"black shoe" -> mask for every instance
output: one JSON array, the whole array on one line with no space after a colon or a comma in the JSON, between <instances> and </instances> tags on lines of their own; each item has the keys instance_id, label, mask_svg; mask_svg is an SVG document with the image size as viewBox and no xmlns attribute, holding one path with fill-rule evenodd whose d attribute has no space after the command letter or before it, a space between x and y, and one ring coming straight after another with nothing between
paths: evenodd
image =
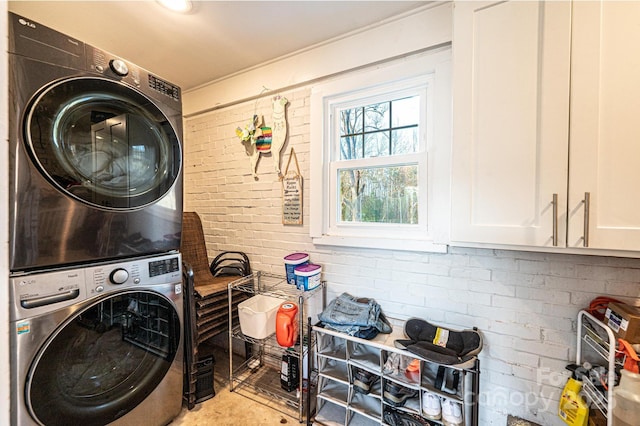
<instances>
[{"instance_id":1,"label":"black shoe","mask_svg":"<svg viewBox=\"0 0 640 426\"><path fill-rule=\"evenodd\" d=\"M358 368L354 368L354 381L353 379L354 390L359 393L365 394L369 393L373 384L378 380L379 380L379 376L366 370Z\"/></svg>"},{"instance_id":2,"label":"black shoe","mask_svg":"<svg viewBox=\"0 0 640 426\"><path fill-rule=\"evenodd\" d=\"M395 382L390 381L386 381L384 387L383 397L384 401L391 405L395 407L399 407L404 405L407 399L415 397L418 395L418 390L408 388L401 385Z\"/></svg>"},{"instance_id":3,"label":"black shoe","mask_svg":"<svg viewBox=\"0 0 640 426\"><path fill-rule=\"evenodd\" d=\"M383 415L383 419L385 423L391 426L430 426L435 424L417 415L398 411L393 409L389 409L385 408Z\"/></svg>"}]
</instances>

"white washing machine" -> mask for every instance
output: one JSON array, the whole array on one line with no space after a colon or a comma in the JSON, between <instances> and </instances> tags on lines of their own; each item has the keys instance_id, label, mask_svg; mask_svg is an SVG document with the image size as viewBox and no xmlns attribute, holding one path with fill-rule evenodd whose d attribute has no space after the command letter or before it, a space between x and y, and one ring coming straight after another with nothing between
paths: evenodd
<instances>
[{"instance_id":1,"label":"white washing machine","mask_svg":"<svg viewBox=\"0 0 640 426\"><path fill-rule=\"evenodd\" d=\"M179 253L95 266L16 276L10 278L11 300L11 425L134 425L157 426L169 423L181 411L183 382L183 306L181 260Z\"/></svg>"}]
</instances>

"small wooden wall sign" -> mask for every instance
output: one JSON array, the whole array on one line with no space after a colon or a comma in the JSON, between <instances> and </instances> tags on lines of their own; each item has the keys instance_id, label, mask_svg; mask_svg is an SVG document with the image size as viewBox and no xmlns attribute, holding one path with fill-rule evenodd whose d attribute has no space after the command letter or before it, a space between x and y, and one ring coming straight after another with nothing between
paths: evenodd
<instances>
[{"instance_id":1,"label":"small wooden wall sign","mask_svg":"<svg viewBox=\"0 0 640 426\"><path fill-rule=\"evenodd\" d=\"M281 179L282 183L282 221L283 225L301 225L303 222L303 180L301 176L297 159L294 149L292 147L285 172ZM293 157L296 167L296 171L289 172L289 166Z\"/></svg>"}]
</instances>

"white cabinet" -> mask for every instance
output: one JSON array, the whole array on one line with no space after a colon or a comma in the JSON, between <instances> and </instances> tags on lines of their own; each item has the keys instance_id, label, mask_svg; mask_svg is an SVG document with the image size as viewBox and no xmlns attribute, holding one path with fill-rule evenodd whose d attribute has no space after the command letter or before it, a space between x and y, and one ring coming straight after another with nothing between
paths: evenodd
<instances>
[{"instance_id":1,"label":"white cabinet","mask_svg":"<svg viewBox=\"0 0 640 426\"><path fill-rule=\"evenodd\" d=\"M640 250L640 81L640 57L637 53L640 48L640 32L638 28L640 17L640 1L614 1L588 2L578 1L573 4L571 68L571 95L569 179L569 214L568 247L580 246L581 224L585 209L580 203L587 191L591 195L588 237L589 247L628 250Z\"/></svg>"},{"instance_id":2,"label":"white cabinet","mask_svg":"<svg viewBox=\"0 0 640 426\"><path fill-rule=\"evenodd\" d=\"M541 246L551 246L553 231L553 194L558 194L558 214L566 209L568 139L570 5L566 2L456 2L454 12L454 74L453 78L454 114L452 177L452 242L492 243ZM558 244L563 244L564 226L558 221Z\"/></svg>"},{"instance_id":3,"label":"white cabinet","mask_svg":"<svg viewBox=\"0 0 640 426\"><path fill-rule=\"evenodd\" d=\"M394 347L393 340L404 338L402 324L393 327L393 332L389 335L381 334L370 340L361 339L314 325L318 376L316 413L313 424L322 425L383 425L398 424L410 417L426 424L422 407L426 392L460 406L464 426L478 425L479 361L475 359L469 362L470 368L444 366L422 360L417 362L418 369L408 374L403 367L391 368L390 364L395 365L389 358L403 356L405 362L416 359L414 354ZM394 398L394 391L401 389L412 395L400 404ZM368 392L363 392L357 382L363 382L363 377L370 379ZM429 420L431 424L443 424L443 419Z\"/></svg>"},{"instance_id":4,"label":"white cabinet","mask_svg":"<svg viewBox=\"0 0 640 426\"><path fill-rule=\"evenodd\" d=\"M640 188L636 188L640 175L637 159L640 152L640 86L640 58L633 54L640 46L640 33L635 26L640 14L640 2L532 2L509 1L505 2L456 2L454 13L454 136L452 164L452 242L540 247L588 247L597 249L640 250Z\"/></svg>"}]
</instances>

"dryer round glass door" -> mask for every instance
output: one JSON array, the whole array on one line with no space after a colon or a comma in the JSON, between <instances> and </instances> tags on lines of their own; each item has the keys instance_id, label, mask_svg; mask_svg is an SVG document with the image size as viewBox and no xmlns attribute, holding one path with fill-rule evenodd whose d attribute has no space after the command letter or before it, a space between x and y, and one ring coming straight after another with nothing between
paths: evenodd
<instances>
[{"instance_id":1,"label":"dryer round glass door","mask_svg":"<svg viewBox=\"0 0 640 426\"><path fill-rule=\"evenodd\" d=\"M178 350L181 330L179 315L170 301L160 294L148 291L119 293L105 298L76 313L51 336L39 351L30 369L25 390L27 405L32 416L44 425L103 425L114 421L128 413L144 400L160 383L169 370Z\"/></svg>"},{"instance_id":2,"label":"dryer round glass door","mask_svg":"<svg viewBox=\"0 0 640 426\"><path fill-rule=\"evenodd\" d=\"M85 203L107 209L124 210L141 208L160 199L169 191L179 175L182 160L180 145L177 134L169 120L149 98L131 87L117 81L101 78L78 77L54 82L39 92L32 100L25 116L24 129L27 144L33 159L43 175L61 191Z\"/></svg>"}]
</instances>

